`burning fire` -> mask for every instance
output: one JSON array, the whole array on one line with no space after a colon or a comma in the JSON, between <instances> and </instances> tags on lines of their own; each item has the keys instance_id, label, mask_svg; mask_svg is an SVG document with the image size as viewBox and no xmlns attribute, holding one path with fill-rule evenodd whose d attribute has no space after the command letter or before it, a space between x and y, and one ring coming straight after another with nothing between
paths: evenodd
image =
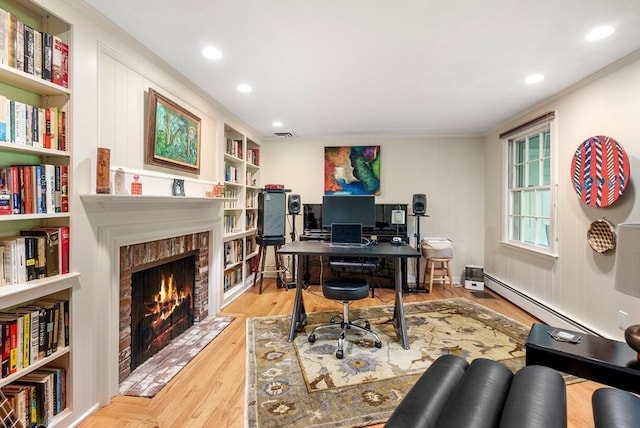
<instances>
[{"instance_id":1,"label":"burning fire","mask_svg":"<svg viewBox=\"0 0 640 428\"><path fill-rule=\"evenodd\" d=\"M170 274L167 280L163 274L159 292L153 296L153 302L146 302L145 304L147 311L145 316L158 315L160 316L156 322L167 319L171 314L190 294L183 291L179 291L177 286L176 286L173 274Z\"/></svg>"}]
</instances>

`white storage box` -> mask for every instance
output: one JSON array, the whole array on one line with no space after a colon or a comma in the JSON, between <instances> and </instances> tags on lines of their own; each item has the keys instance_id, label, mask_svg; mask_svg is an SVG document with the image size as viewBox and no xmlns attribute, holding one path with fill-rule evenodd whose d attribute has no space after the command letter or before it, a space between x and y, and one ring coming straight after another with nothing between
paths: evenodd
<instances>
[{"instance_id":1,"label":"white storage box","mask_svg":"<svg viewBox=\"0 0 640 428\"><path fill-rule=\"evenodd\" d=\"M453 257L452 252L452 241L446 238L424 238L421 242L421 253L423 257L428 258L441 258L445 259Z\"/></svg>"},{"instance_id":2,"label":"white storage box","mask_svg":"<svg viewBox=\"0 0 640 428\"><path fill-rule=\"evenodd\" d=\"M466 289L477 291L484 289L483 274L483 266L467 265L465 268L465 281L464 285Z\"/></svg>"}]
</instances>

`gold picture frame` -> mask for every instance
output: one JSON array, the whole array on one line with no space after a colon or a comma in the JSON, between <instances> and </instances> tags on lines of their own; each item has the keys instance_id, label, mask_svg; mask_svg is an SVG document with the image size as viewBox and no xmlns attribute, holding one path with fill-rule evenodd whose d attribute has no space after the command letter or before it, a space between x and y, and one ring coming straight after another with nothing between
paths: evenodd
<instances>
[{"instance_id":1,"label":"gold picture frame","mask_svg":"<svg viewBox=\"0 0 640 428\"><path fill-rule=\"evenodd\" d=\"M153 89L149 87L147 109L147 143L145 147L145 163L152 165L169 168L195 174L200 174L201 119Z\"/></svg>"}]
</instances>

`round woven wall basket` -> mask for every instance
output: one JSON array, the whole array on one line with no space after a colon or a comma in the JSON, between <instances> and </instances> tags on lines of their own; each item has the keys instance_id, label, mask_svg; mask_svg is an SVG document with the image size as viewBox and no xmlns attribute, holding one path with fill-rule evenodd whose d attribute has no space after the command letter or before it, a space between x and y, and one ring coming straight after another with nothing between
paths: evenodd
<instances>
[{"instance_id":1,"label":"round woven wall basket","mask_svg":"<svg viewBox=\"0 0 640 428\"><path fill-rule=\"evenodd\" d=\"M596 252L601 253L614 249L616 246L616 237L615 226L611 223L603 218L592 222L588 230L587 236L590 247Z\"/></svg>"}]
</instances>

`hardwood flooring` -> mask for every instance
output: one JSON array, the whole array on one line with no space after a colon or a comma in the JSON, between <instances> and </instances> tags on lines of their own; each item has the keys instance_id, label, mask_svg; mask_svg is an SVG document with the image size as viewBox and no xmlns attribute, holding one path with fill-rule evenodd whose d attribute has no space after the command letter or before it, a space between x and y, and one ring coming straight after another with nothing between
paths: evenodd
<instances>
[{"instance_id":1,"label":"hardwood flooring","mask_svg":"<svg viewBox=\"0 0 640 428\"><path fill-rule=\"evenodd\" d=\"M237 317L217 338L202 351L166 386L153 399L121 396L114 397L110 404L100 409L81 424L79 428L108 427L144 428L159 427L163 428L184 427L243 427L244 419L246 338L245 325L247 317L291 314L295 290L276 289L274 281L265 279L262 295L258 294L257 287L243 294L221 311L221 315L231 315ZM457 297L465 297L530 326L537 319L500 297L494 299L476 299L464 287L456 287L453 291L447 286L435 285L431 293L404 294L404 302L412 302ZM567 386L568 428L593 428L591 394L602 385L587 381ZM323 299L319 286L310 286L304 293L305 309L309 312L328 310L341 311L341 303ZM375 297L353 302L354 307L377 306L393 303L394 294L392 289L375 289Z\"/></svg>"}]
</instances>

